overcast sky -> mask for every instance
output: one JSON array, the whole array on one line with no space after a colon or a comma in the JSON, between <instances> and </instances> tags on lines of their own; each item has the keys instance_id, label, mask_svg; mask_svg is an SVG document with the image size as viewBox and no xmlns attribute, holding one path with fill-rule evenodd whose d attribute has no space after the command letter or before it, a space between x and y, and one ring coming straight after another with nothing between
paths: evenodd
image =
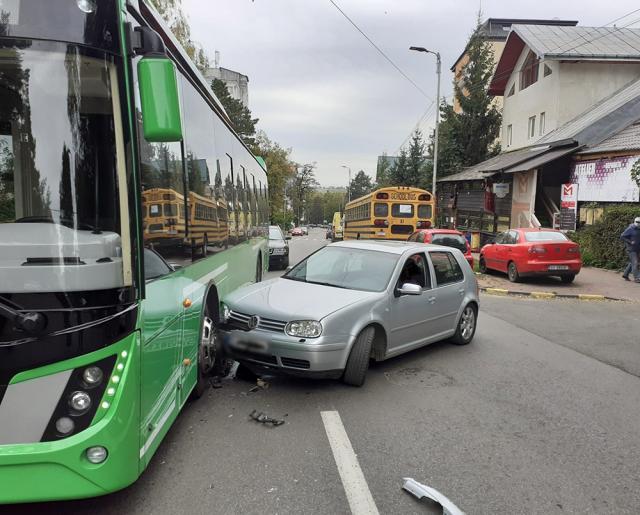
<instances>
[{"instance_id":1,"label":"overcast sky","mask_svg":"<svg viewBox=\"0 0 640 515\"><path fill-rule=\"evenodd\" d=\"M435 60L432 56L408 51L411 44L440 51L443 60L442 93L450 98L452 92L450 67L461 52L474 26L480 2L476 0L441 1L425 0L334 0L354 21L429 97L423 95L382 57L328 0L182 0L184 10L189 18L194 39L202 44L212 59L215 49L221 52L221 66L249 75L249 107L260 120L257 126L282 145L293 149L292 158L300 163L317 162L317 177L322 185L346 185L346 171L341 165L351 166L354 174L361 168L375 179L376 159L384 151L394 156L436 95ZM640 7L635 0L482 0L483 17L544 18L574 19L584 26L601 26ZM420 125L425 135L434 127L434 108ZM640 18L638 11L620 23L624 25Z\"/></svg>"}]
</instances>

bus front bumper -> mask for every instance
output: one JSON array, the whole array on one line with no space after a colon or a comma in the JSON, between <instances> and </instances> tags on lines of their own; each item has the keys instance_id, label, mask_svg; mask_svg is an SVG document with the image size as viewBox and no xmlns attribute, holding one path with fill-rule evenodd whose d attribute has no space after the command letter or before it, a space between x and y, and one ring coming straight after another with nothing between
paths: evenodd
<instances>
[{"instance_id":1,"label":"bus front bumper","mask_svg":"<svg viewBox=\"0 0 640 515\"><path fill-rule=\"evenodd\" d=\"M127 351L129 357L110 405L97 421L84 430L72 436L54 441L8 444L0 445L0 504L20 503L84 498L103 495L124 488L136 480L139 475L139 389L135 373L129 373L138 362L134 353L137 332L112 346L90 354L31 371L35 377L43 377L44 372L64 370L65 365L72 369L117 352ZM107 457L101 464L93 464L86 457L87 448L102 446L107 450ZM26 404L33 399L25 399Z\"/></svg>"}]
</instances>

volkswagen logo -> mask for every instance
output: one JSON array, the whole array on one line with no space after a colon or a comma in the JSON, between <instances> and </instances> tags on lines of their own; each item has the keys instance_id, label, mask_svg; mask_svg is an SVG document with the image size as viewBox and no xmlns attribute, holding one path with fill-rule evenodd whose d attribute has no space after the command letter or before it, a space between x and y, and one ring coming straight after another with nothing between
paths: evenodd
<instances>
[{"instance_id":1,"label":"volkswagen logo","mask_svg":"<svg viewBox=\"0 0 640 515\"><path fill-rule=\"evenodd\" d=\"M251 330L255 329L258 325L260 321L260 320L259 316L255 315L253 315L248 319L247 323L248 329Z\"/></svg>"}]
</instances>

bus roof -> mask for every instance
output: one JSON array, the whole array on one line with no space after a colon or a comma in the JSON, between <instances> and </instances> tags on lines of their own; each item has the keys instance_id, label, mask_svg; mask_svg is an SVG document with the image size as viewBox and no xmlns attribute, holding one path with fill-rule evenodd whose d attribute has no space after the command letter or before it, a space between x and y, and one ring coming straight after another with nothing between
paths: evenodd
<instances>
[{"instance_id":1,"label":"bus roof","mask_svg":"<svg viewBox=\"0 0 640 515\"><path fill-rule=\"evenodd\" d=\"M406 186L390 186L386 187L383 187L373 191L365 195L351 201L346 204L345 210L349 207L356 205L362 202L368 201L372 198L375 198L375 195L381 192L409 192L419 194L426 193L431 195L430 191L419 188Z\"/></svg>"}]
</instances>

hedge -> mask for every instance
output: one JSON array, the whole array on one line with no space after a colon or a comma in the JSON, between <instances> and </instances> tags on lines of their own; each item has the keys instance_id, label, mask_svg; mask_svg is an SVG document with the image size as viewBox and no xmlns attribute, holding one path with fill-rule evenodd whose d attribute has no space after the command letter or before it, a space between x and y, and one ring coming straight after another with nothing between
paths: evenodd
<instances>
[{"instance_id":1,"label":"hedge","mask_svg":"<svg viewBox=\"0 0 640 515\"><path fill-rule=\"evenodd\" d=\"M592 225L582 227L578 231L569 234L572 240L580 244L584 265L612 269L619 269L627 265L628 259L624 244L620 239L620 235L633 221L636 216L640 216L640 206L624 205L614 205L605 208L603 215L600 220Z\"/></svg>"}]
</instances>

